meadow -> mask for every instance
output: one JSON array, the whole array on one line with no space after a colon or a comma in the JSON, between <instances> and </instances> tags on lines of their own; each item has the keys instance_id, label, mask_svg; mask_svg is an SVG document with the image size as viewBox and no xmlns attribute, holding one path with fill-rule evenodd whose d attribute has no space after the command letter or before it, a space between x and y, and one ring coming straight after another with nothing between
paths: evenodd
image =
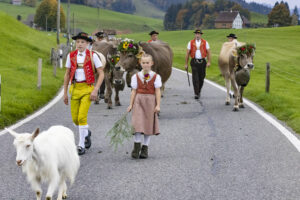
<instances>
[{"instance_id":1,"label":"meadow","mask_svg":"<svg viewBox=\"0 0 300 200\"><path fill-rule=\"evenodd\" d=\"M140 32L154 30L163 30L163 22L161 19L157 19L146 17L115 12L110 10L100 9L98 18L98 10L99 9L80 5L72 4L70 6L71 23L71 27L73 27L73 12L74 14L75 28L79 28L86 32L91 33L99 27L102 29L113 29L126 31L133 32ZM22 20L26 20L29 14L35 14L36 8L25 6L14 6L11 4L0 2L0 11L5 12L16 19L18 14L22 16ZM67 15L67 4L62 3L63 8L66 15Z\"/></svg>"},{"instance_id":2,"label":"meadow","mask_svg":"<svg viewBox=\"0 0 300 200\"><path fill-rule=\"evenodd\" d=\"M0 129L11 124L35 111L52 99L61 87L63 83L64 70L57 69L57 76L53 77L53 68L50 64L50 50L52 47L56 47L56 34L48 34L34 30L24 25L13 18L0 11L0 42L1 46L0 57L0 72L2 79L1 90L2 110L0 113ZM43 58L42 79L42 86L40 90L37 89L37 72L38 58Z\"/></svg>"},{"instance_id":3,"label":"meadow","mask_svg":"<svg viewBox=\"0 0 300 200\"><path fill-rule=\"evenodd\" d=\"M245 91L245 97L257 103L267 111L273 114L279 119L285 122L298 133L300 133L300 67L299 63L300 59L300 26L293 27L271 28L231 30L226 29L216 30L204 30L203 38L209 42L212 54L212 66L207 69L207 78L224 86L224 80L220 73L217 63L217 59L223 42L227 40L226 35L232 32L237 35L239 41L246 42L255 43L257 48L254 60L255 68L251 73L251 80ZM173 50L174 54L174 60L173 65L178 68L184 69L184 59L186 51L186 46L189 40L194 39L193 30L183 31L160 32L159 38L164 41L168 42ZM270 93L265 93L265 75L267 61L271 66L271 76ZM137 41L145 41L149 39L146 33L140 33L136 34L124 35L122 37L134 38ZM225 93L224 95L224 103L225 101Z\"/></svg>"}]
</instances>

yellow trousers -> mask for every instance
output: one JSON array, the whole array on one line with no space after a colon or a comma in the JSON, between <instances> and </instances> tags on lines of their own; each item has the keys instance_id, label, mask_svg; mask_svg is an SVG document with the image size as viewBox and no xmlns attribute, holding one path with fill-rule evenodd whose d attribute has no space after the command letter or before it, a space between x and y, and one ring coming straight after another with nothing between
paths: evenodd
<instances>
[{"instance_id":1,"label":"yellow trousers","mask_svg":"<svg viewBox=\"0 0 300 200\"><path fill-rule=\"evenodd\" d=\"M71 95L71 111L72 119L75 125L77 125L82 126L87 125L87 121L88 111L91 103L90 99L90 95L94 88L94 86L93 85L89 85L85 83L75 83L70 86L69 91Z\"/></svg>"}]
</instances>

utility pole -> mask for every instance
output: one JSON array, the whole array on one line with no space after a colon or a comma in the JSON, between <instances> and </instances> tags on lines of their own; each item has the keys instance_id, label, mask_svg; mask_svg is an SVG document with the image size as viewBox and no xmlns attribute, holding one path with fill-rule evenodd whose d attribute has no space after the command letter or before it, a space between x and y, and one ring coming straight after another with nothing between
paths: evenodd
<instances>
[{"instance_id":1,"label":"utility pole","mask_svg":"<svg viewBox=\"0 0 300 200\"><path fill-rule=\"evenodd\" d=\"M46 33L47 31L47 20L48 16L46 14Z\"/></svg>"},{"instance_id":2,"label":"utility pole","mask_svg":"<svg viewBox=\"0 0 300 200\"><path fill-rule=\"evenodd\" d=\"M70 49L70 40L69 42L70 38L70 0L68 0L67 11L67 45L69 51Z\"/></svg>"},{"instance_id":3,"label":"utility pole","mask_svg":"<svg viewBox=\"0 0 300 200\"><path fill-rule=\"evenodd\" d=\"M57 45L61 44L60 43L59 39L60 27L60 0L57 0L57 5L58 3L57 8Z\"/></svg>"},{"instance_id":4,"label":"utility pole","mask_svg":"<svg viewBox=\"0 0 300 200\"><path fill-rule=\"evenodd\" d=\"M74 11L73 14L73 35L75 35L75 24Z\"/></svg>"},{"instance_id":5,"label":"utility pole","mask_svg":"<svg viewBox=\"0 0 300 200\"><path fill-rule=\"evenodd\" d=\"M100 29L100 22L99 18L100 12L100 6L98 4L98 29Z\"/></svg>"}]
</instances>

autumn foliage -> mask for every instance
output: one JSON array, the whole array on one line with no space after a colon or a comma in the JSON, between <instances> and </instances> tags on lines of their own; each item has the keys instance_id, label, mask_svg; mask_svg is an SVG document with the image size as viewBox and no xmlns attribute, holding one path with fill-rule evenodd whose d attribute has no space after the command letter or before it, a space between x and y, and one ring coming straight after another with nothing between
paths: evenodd
<instances>
[{"instance_id":1,"label":"autumn foliage","mask_svg":"<svg viewBox=\"0 0 300 200\"><path fill-rule=\"evenodd\" d=\"M46 20L47 22L47 28L50 29L55 29L57 25L57 1L55 0L43 0L42 2L37 9L36 12L34 20L34 23L39 27L46 29ZM62 6L60 8L60 28L62 28L62 30L65 26L65 15Z\"/></svg>"}]
</instances>

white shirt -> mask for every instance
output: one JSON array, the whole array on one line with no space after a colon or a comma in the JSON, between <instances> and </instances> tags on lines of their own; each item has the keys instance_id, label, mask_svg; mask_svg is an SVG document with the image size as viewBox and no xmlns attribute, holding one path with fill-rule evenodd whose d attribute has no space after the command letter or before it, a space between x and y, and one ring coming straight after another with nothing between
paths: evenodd
<instances>
[{"instance_id":1,"label":"white shirt","mask_svg":"<svg viewBox=\"0 0 300 200\"><path fill-rule=\"evenodd\" d=\"M159 88L162 87L162 83L161 78L159 74L158 73L154 82L154 86L155 88ZM138 86L137 77L138 76L134 75L131 78L131 85L132 89L137 89ZM138 75L140 79L141 79L143 83L144 81L144 74L143 70L139 72L138 71ZM152 71L149 72L150 78L147 80L146 81L147 83L151 80L156 73Z\"/></svg>"},{"instance_id":2,"label":"white shirt","mask_svg":"<svg viewBox=\"0 0 300 200\"><path fill-rule=\"evenodd\" d=\"M84 69L80 68L82 69L76 69L75 74L75 80L79 82L84 81L86 80L85 73L84 74ZM95 67L96 68L103 67L102 63L98 56L94 53L93 56L93 60ZM78 50L77 59L77 63L81 63L83 64L85 59L86 53L86 51L85 51L81 53ZM70 54L68 54L66 62L66 68L71 68ZM79 55L82 54L82 56Z\"/></svg>"},{"instance_id":3,"label":"white shirt","mask_svg":"<svg viewBox=\"0 0 300 200\"><path fill-rule=\"evenodd\" d=\"M196 40L196 46L197 48L195 56L196 59L202 59L201 50L200 52L201 38L198 42L198 40ZM209 50L210 48L209 44L206 40L206 49ZM191 46L190 41L187 46L187 49L190 50L191 50Z\"/></svg>"}]
</instances>

